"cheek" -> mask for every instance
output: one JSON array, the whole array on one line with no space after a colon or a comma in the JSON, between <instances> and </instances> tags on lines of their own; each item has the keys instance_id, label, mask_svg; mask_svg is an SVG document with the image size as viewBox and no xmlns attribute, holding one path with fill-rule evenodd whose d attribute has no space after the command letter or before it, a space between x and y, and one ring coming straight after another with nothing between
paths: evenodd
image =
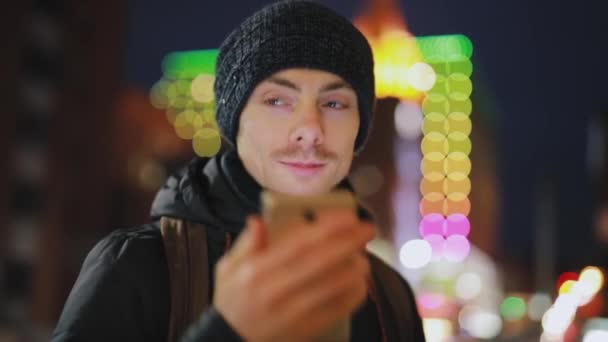
<instances>
[{"instance_id":1,"label":"cheek","mask_svg":"<svg viewBox=\"0 0 608 342\"><path fill-rule=\"evenodd\" d=\"M328 145L333 145L333 148L345 152L353 149L355 140L359 129L359 123L358 116L354 118L344 118L340 120L332 121L328 121L326 124L326 137L328 140Z\"/></svg>"}]
</instances>

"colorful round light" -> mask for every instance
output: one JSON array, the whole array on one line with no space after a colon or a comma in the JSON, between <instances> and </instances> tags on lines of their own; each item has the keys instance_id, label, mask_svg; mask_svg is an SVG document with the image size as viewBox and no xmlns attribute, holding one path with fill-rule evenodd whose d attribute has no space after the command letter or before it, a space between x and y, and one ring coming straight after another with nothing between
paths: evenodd
<instances>
[{"instance_id":1,"label":"colorful round light","mask_svg":"<svg viewBox=\"0 0 608 342\"><path fill-rule=\"evenodd\" d=\"M432 249L430 245L427 241L419 239L415 239L407 242L402 246L399 252L399 257L402 264L405 268L414 269L421 268L425 266L431 261L432 255Z\"/></svg>"}]
</instances>

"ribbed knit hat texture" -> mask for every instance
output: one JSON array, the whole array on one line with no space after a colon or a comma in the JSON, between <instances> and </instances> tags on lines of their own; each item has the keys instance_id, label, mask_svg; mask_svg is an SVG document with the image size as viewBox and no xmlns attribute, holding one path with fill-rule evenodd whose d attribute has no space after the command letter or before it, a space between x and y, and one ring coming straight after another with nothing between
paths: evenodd
<instances>
[{"instance_id":1,"label":"ribbed knit hat texture","mask_svg":"<svg viewBox=\"0 0 608 342\"><path fill-rule=\"evenodd\" d=\"M360 151L366 142L371 122L375 98L372 51L368 42L362 34L349 20L317 2L306 0L288 0L273 3L256 12L235 29L222 43L216 64L216 76L214 86L216 105L216 120L223 136L236 146L236 139L240 114L254 88L262 81L276 72L290 68L306 68L327 71L339 76L351 85L357 94L360 117L360 127L355 142L355 150Z\"/></svg>"}]
</instances>

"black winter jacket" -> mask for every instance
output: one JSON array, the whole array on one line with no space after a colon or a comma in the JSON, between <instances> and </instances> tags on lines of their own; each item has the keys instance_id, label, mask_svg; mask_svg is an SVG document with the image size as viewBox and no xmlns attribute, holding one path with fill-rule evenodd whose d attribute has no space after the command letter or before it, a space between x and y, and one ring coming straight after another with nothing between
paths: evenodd
<instances>
[{"instance_id":1,"label":"black winter jacket","mask_svg":"<svg viewBox=\"0 0 608 342\"><path fill-rule=\"evenodd\" d=\"M234 152L227 152L210 159L195 159L187 168L172 176L158 193L152 206L152 222L138 227L116 230L97 244L86 257L80 273L69 296L52 337L52 341L127 341L166 342L168 333L170 304L168 271L162 238L159 227L159 217L164 216L176 217L203 224L207 230L211 293L213 293L213 267L242 229L247 215L259 212L258 201L260 187L245 171ZM412 292L404 280L403 289L410 299L411 315L406 321L396 322L392 316L386 294L372 290L364 304L352 317L351 331L352 341L397 341L396 324L406 324L411 333L409 340L413 342L424 341L421 321L416 308ZM190 329L183 341L240 341L241 339L214 308L210 306ZM365 210L359 209L360 217L369 218ZM339 186L351 189L348 182L344 181Z\"/></svg>"}]
</instances>

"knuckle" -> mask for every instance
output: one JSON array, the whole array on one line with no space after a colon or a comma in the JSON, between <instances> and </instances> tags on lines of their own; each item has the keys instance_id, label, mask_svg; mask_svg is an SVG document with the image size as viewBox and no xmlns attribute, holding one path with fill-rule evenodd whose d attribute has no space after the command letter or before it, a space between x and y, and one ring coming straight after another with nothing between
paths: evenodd
<instances>
[{"instance_id":1,"label":"knuckle","mask_svg":"<svg viewBox=\"0 0 608 342\"><path fill-rule=\"evenodd\" d=\"M258 283L263 275L261 270L257 263L250 261L248 261L243 263L241 267L241 275L244 283L249 286L253 286Z\"/></svg>"}]
</instances>

